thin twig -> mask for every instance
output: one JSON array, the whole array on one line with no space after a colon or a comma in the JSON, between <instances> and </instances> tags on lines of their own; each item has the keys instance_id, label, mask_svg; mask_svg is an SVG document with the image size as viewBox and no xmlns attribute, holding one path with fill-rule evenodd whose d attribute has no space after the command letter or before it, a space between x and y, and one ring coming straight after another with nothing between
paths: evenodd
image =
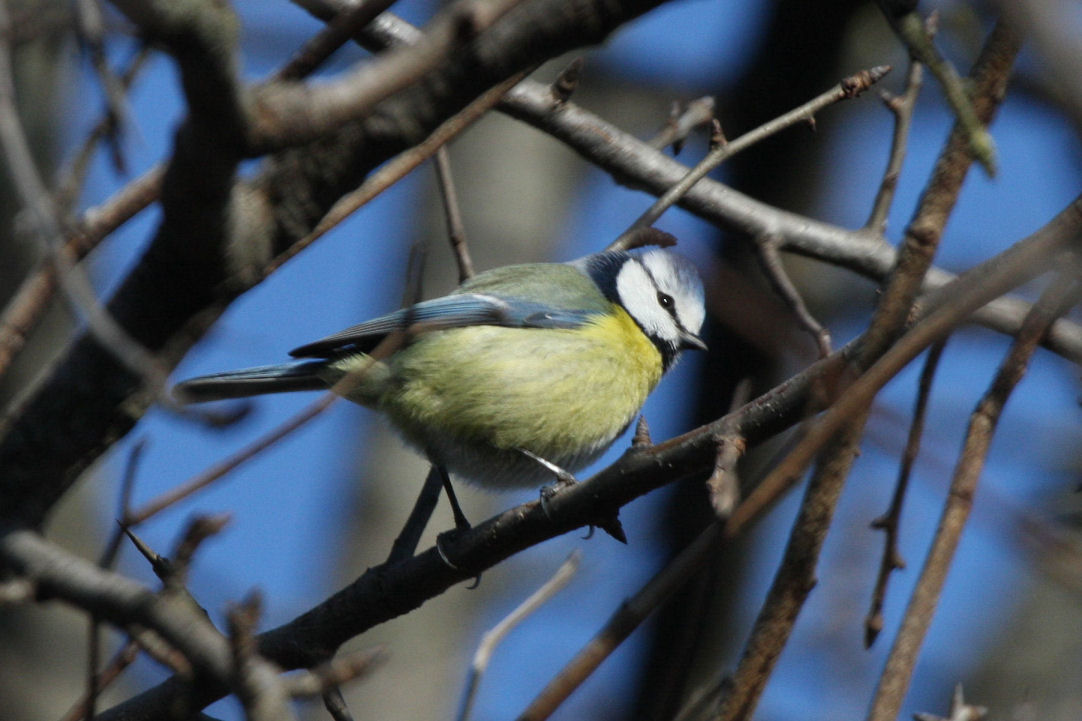
<instances>
[{"instance_id":1,"label":"thin twig","mask_svg":"<svg viewBox=\"0 0 1082 721\"><path fill-rule=\"evenodd\" d=\"M449 154L445 145L439 148L435 157L438 183L444 207L448 236L458 269L459 284L475 275L468 247L466 233L451 170Z\"/></svg>"},{"instance_id":2,"label":"thin twig","mask_svg":"<svg viewBox=\"0 0 1082 721\"><path fill-rule=\"evenodd\" d=\"M94 698L91 694L91 690L101 691L113 683L120 675L128 667L138 658L139 646L134 640L128 639L100 672L95 674L93 683L88 685L88 690L84 697L76 701L59 721L80 721L85 718L93 718Z\"/></svg>"},{"instance_id":3,"label":"thin twig","mask_svg":"<svg viewBox=\"0 0 1082 721\"><path fill-rule=\"evenodd\" d=\"M496 648L513 629L552 598L568 584L577 571L581 561L581 552L575 549L547 581L495 626L484 634L472 660L461 705L455 721L467 721L472 709L481 678L485 672Z\"/></svg>"},{"instance_id":4,"label":"thin twig","mask_svg":"<svg viewBox=\"0 0 1082 721\"><path fill-rule=\"evenodd\" d=\"M196 476L187 482L168 491L134 511L123 519L123 524L130 527L140 524L152 516L221 478L268 447L276 443L320 414L338 398L334 394L328 393L274 430L243 449Z\"/></svg>"},{"instance_id":5,"label":"thin twig","mask_svg":"<svg viewBox=\"0 0 1082 721\"><path fill-rule=\"evenodd\" d=\"M126 83L114 73L107 60L104 45L105 26L98 0L75 0L75 19L78 38L87 50L93 67L104 92L106 107L102 137L108 140L111 149L114 168L120 172L124 171L125 165L118 141L118 134L125 115L125 95L128 88Z\"/></svg>"},{"instance_id":6,"label":"thin twig","mask_svg":"<svg viewBox=\"0 0 1082 721\"><path fill-rule=\"evenodd\" d=\"M104 687L103 683L110 683L117 678L122 670L134 660L134 650L131 659L123 651L132 645L130 641L121 652L114 657L109 666L100 673L96 672L100 661L100 619L92 613L88 627L88 665L87 690L82 702L77 704L69 711L69 715L79 709L82 716L93 718L95 714L95 706L98 695ZM122 518L129 512L130 503L139 466L147 441L142 438L131 447L122 477L117 517ZM114 564L124 536L122 529L118 526L114 531L98 564L100 568L111 569Z\"/></svg>"},{"instance_id":7,"label":"thin twig","mask_svg":"<svg viewBox=\"0 0 1082 721\"><path fill-rule=\"evenodd\" d=\"M894 123L889 160L874 201L865 229L880 235L886 232L887 219L894 198L906 153L912 118L922 86L923 66L917 59L911 59L906 79L904 93L900 96L891 95L884 90L879 93L885 105L894 116Z\"/></svg>"},{"instance_id":8,"label":"thin twig","mask_svg":"<svg viewBox=\"0 0 1082 721\"><path fill-rule=\"evenodd\" d=\"M119 142L115 137L118 131L119 115L108 107L103 116L93 128L72 160L57 175L55 198L56 205L67 214L78 199L86 176L98 145L107 138L112 138L111 143L115 145ZM117 80L120 90L125 93L129 91L139 72L151 56L151 51L149 45L142 45Z\"/></svg>"},{"instance_id":9,"label":"thin twig","mask_svg":"<svg viewBox=\"0 0 1082 721\"><path fill-rule=\"evenodd\" d=\"M934 377L946 342L940 341L931 346L920 377L913 418L909 431L906 446L901 459L898 476L888 511L871 523L872 528L884 531L884 548L868 614L865 619L864 645L869 649L882 629L884 621L882 613L888 583L892 572L904 568L905 563L898 549L898 538L901 513L913 465L919 453L928 401Z\"/></svg>"},{"instance_id":10,"label":"thin twig","mask_svg":"<svg viewBox=\"0 0 1082 721\"><path fill-rule=\"evenodd\" d=\"M549 717L636 628L659 606L700 569L717 548L722 539L722 526L713 522L695 540L666 565L632 597L624 602L603 627L545 687L518 717L518 721L541 721Z\"/></svg>"},{"instance_id":11,"label":"thin twig","mask_svg":"<svg viewBox=\"0 0 1082 721\"><path fill-rule=\"evenodd\" d=\"M843 99L855 97L863 92L889 72L890 66L878 66L847 77L826 92L797 108L768 122L730 142L720 145L707 154L686 176L658 198L608 249L622 249L625 237L634 229L651 225L670 207L686 194L691 187L725 160L765 138L799 122L808 122L820 110Z\"/></svg>"},{"instance_id":12,"label":"thin twig","mask_svg":"<svg viewBox=\"0 0 1082 721\"><path fill-rule=\"evenodd\" d=\"M328 690L338 688L342 685L370 674L385 660L387 655L383 646L377 646L375 648L343 656L329 661L306 672L290 676L286 681L289 693L296 698L310 697L324 694Z\"/></svg>"},{"instance_id":13,"label":"thin twig","mask_svg":"<svg viewBox=\"0 0 1082 721\"><path fill-rule=\"evenodd\" d=\"M1024 374L1041 337L1055 320L1082 299L1082 284L1077 281L1078 266L1073 267L1057 276L1031 310L987 391L978 403L971 416L961 454L957 463L936 533L879 682L867 721L892 721L898 717L921 645L933 617L944 583L969 514L982 470L1003 409L1012 392Z\"/></svg>"},{"instance_id":14,"label":"thin twig","mask_svg":"<svg viewBox=\"0 0 1082 721\"><path fill-rule=\"evenodd\" d=\"M755 243L761 268L776 292L793 312L802 328L811 334L816 343L820 359L831 355L831 340L829 331L812 316L799 292L784 268L780 253L781 239L773 234L757 237Z\"/></svg>"}]
</instances>

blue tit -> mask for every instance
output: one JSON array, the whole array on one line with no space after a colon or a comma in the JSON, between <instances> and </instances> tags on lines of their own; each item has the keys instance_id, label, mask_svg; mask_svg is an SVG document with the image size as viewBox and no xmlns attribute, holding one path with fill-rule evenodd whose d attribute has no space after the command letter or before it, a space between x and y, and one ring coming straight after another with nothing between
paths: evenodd
<instances>
[{"instance_id":1,"label":"blue tit","mask_svg":"<svg viewBox=\"0 0 1082 721\"><path fill-rule=\"evenodd\" d=\"M384 413L406 440L440 468L458 478L492 488L541 485L552 480L552 472L535 456L572 473L598 458L633 421L647 397L684 348L706 349L698 334L705 316L702 283L694 267L683 257L661 248L640 252L606 251L568 263L532 263L498 268L477 275L450 294L358 325L291 351L296 361L199 377L179 383L174 393L186 403L281 392L330 388L350 400ZM408 324L413 329L405 343L384 358L369 355L381 340Z\"/></svg>"}]
</instances>

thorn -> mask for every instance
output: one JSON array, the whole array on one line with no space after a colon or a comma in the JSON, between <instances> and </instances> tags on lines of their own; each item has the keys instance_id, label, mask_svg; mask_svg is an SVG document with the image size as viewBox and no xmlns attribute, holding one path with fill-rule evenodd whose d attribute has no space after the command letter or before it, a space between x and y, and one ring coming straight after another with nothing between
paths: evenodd
<instances>
[{"instance_id":1,"label":"thorn","mask_svg":"<svg viewBox=\"0 0 1082 721\"><path fill-rule=\"evenodd\" d=\"M916 713L913 717L918 721L978 721L986 716L989 710L985 707L965 704L962 685L958 684L955 688L950 707L949 716L945 718L930 713Z\"/></svg>"},{"instance_id":2,"label":"thorn","mask_svg":"<svg viewBox=\"0 0 1082 721\"><path fill-rule=\"evenodd\" d=\"M709 150L712 151L717 148L725 146L728 142L720 122L717 118L713 118L711 122L711 134L709 140Z\"/></svg>"},{"instance_id":3,"label":"thorn","mask_svg":"<svg viewBox=\"0 0 1082 721\"><path fill-rule=\"evenodd\" d=\"M884 620L881 612L878 612L868 617L865 622L864 646L867 650L874 644L884 626Z\"/></svg>"},{"instance_id":4,"label":"thorn","mask_svg":"<svg viewBox=\"0 0 1082 721\"><path fill-rule=\"evenodd\" d=\"M612 516L594 524L617 541L626 545L628 540L618 516L618 514L614 512Z\"/></svg>"},{"instance_id":5,"label":"thorn","mask_svg":"<svg viewBox=\"0 0 1082 721\"><path fill-rule=\"evenodd\" d=\"M882 88L879 92L879 96L882 101L889 111L897 115L902 112L904 104L904 99Z\"/></svg>"},{"instance_id":6,"label":"thorn","mask_svg":"<svg viewBox=\"0 0 1082 721\"><path fill-rule=\"evenodd\" d=\"M174 572L174 568L171 561L157 553L128 527L122 524L121 525L122 530L140 553L150 564L153 571L158 578L164 580L172 576Z\"/></svg>"},{"instance_id":7,"label":"thorn","mask_svg":"<svg viewBox=\"0 0 1082 721\"><path fill-rule=\"evenodd\" d=\"M648 424L644 415L640 415L632 440L632 448L639 450L652 446L652 441Z\"/></svg>"},{"instance_id":8,"label":"thorn","mask_svg":"<svg viewBox=\"0 0 1082 721\"><path fill-rule=\"evenodd\" d=\"M683 113L683 109L678 101L673 101L671 105L668 119L666 125L676 135L676 139L672 142L671 146L674 155L678 155L683 148L686 137L682 137L678 134L679 130L679 121Z\"/></svg>"},{"instance_id":9,"label":"thorn","mask_svg":"<svg viewBox=\"0 0 1082 721\"><path fill-rule=\"evenodd\" d=\"M570 64L561 71L550 87L550 91L557 105L561 105L567 102L577 88L584 63L584 58L580 56L572 60Z\"/></svg>"}]
</instances>

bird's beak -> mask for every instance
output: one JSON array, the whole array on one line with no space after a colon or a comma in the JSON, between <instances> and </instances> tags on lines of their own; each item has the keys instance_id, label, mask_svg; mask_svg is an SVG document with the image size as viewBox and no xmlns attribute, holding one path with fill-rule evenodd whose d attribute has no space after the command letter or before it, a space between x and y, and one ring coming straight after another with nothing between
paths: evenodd
<instances>
[{"instance_id":1,"label":"bird's beak","mask_svg":"<svg viewBox=\"0 0 1082 721\"><path fill-rule=\"evenodd\" d=\"M692 349L706 351L708 348L704 341L699 336L688 331L682 331L680 338L680 349Z\"/></svg>"}]
</instances>

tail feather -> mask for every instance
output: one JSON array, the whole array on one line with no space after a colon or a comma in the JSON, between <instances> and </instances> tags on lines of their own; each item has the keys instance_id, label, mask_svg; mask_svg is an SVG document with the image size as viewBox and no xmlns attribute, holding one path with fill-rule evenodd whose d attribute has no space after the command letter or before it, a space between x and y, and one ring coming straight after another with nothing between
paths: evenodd
<instances>
[{"instance_id":1,"label":"tail feather","mask_svg":"<svg viewBox=\"0 0 1082 721\"><path fill-rule=\"evenodd\" d=\"M302 361L298 362L256 367L198 377L181 382L173 387L173 394L181 403L195 403L252 396L272 393L326 389L327 385L318 374L323 361Z\"/></svg>"}]
</instances>

